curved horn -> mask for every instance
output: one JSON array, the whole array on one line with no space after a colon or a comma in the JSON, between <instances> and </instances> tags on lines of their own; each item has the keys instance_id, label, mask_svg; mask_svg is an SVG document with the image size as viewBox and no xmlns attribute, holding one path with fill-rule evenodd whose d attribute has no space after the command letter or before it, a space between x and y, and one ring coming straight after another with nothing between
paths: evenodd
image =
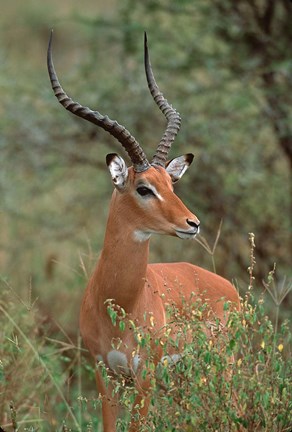
<instances>
[{"instance_id":1,"label":"curved horn","mask_svg":"<svg viewBox=\"0 0 292 432\"><path fill-rule=\"evenodd\" d=\"M165 116L167 120L167 126L163 136L159 144L155 154L152 160L151 164L163 166L164 167L167 159L168 153L175 138L180 129L181 119L180 115L168 102L160 91L154 77L149 57L146 31L144 34L144 59L146 76L149 89L154 100L162 112Z\"/></svg>"},{"instance_id":2,"label":"curved horn","mask_svg":"<svg viewBox=\"0 0 292 432\"><path fill-rule=\"evenodd\" d=\"M63 90L57 77L52 58L52 48L51 50L53 31L51 31L47 55L47 65L50 79L53 91L58 100L67 110L80 117L102 128L116 138L122 145L127 152L133 164L133 167L136 172L141 172L147 170L150 165L143 150L139 144L126 128L122 126L115 121L111 120L108 116L104 116L97 111L93 111L89 108L81 105L77 102L74 102Z\"/></svg>"}]
</instances>

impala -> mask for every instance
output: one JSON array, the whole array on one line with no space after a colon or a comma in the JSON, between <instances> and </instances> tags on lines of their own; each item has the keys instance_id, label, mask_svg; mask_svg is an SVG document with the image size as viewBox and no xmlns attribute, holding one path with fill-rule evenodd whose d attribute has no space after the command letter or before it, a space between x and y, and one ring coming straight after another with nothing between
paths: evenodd
<instances>
[{"instance_id":1,"label":"impala","mask_svg":"<svg viewBox=\"0 0 292 432\"><path fill-rule=\"evenodd\" d=\"M109 118L74 101L65 93L60 84L53 65L51 52L52 38L51 34L47 57L49 76L54 93L60 103L70 112L104 129L119 141L130 157L133 166L128 168L122 157L113 153L106 155L106 161L114 186L102 252L87 286L81 307L80 322L81 333L85 344L96 362L102 361L114 376L121 374L133 380L139 392L134 406L141 406L138 410L141 423L148 410L147 390L149 386L149 379L141 376L140 372L143 365L143 353L133 356L137 343L131 329L127 327L122 331L112 323L107 311L107 302L110 298L131 317L131 321L144 326L145 311L150 314L156 331L163 328L166 324L165 306L170 303L180 310L184 301L190 301L193 296L203 297L211 311L224 323L226 319L223 309L224 301L233 302L235 308L239 307L238 294L230 282L215 274L189 263L148 264L149 242L152 234L165 234L184 239L194 239L199 230L200 223L196 215L189 210L173 191L173 184L179 180L193 161L193 154L187 154L168 161L167 155L180 127L180 115L164 98L155 81L149 58L146 34L144 40L144 58L146 75L149 89L154 100L167 120L167 126L152 161L149 162L141 146L126 128ZM98 369L96 375L98 390L103 397L103 426L105 432L115 431L118 409L112 398L112 390L111 385L106 386ZM112 344L113 338L118 338L123 342L119 349L113 349ZM130 431L139 431L139 421L132 421ZM157 348L157 358L162 355L161 348Z\"/></svg>"}]
</instances>

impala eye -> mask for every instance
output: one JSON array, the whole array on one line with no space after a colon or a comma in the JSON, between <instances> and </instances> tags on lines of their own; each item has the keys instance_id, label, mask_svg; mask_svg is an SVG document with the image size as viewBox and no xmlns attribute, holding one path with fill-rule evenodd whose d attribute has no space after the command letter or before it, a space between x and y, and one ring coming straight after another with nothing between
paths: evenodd
<instances>
[{"instance_id":1,"label":"impala eye","mask_svg":"<svg viewBox=\"0 0 292 432\"><path fill-rule=\"evenodd\" d=\"M155 196L155 195L152 190L144 186L141 186L136 189L136 190L140 196Z\"/></svg>"}]
</instances>

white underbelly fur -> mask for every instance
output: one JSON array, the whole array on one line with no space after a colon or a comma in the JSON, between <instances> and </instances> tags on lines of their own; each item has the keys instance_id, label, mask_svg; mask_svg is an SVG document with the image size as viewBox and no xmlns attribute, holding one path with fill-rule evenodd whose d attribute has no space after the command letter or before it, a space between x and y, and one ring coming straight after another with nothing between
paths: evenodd
<instances>
[{"instance_id":1,"label":"white underbelly fur","mask_svg":"<svg viewBox=\"0 0 292 432\"><path fill-rule=\"evenodd\" d=\"M108 352L106 358L106 362L111 370L118 373L129 376L133 376L137 374L137 372L141 359L139 355L135 355L129 363L126 354L121 351L115 350L111 350L113 351ZM170 365L175 363L181 358L180 354L174 354L170 355L164 355L160 361L162 365L166 365L166 364ZM101 355L97 355L97 362L104 361L103 357Z\"/></svg>"}]
</instances>

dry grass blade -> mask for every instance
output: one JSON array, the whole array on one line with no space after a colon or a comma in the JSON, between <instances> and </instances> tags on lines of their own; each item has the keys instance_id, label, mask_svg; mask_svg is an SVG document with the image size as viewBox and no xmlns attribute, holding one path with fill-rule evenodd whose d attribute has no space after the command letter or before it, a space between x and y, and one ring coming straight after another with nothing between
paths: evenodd
<instances>
[{"instance_id":1,"label":"dry grass blade","mask_svg":"<svg viewBox=\"0 0 292 432\"><path fill-rule=\"evenodd\" d=\"M17 431L18 429L16 418L16 409L15 409L13 401L11 401L9 406L10 408L10 413L12 426L14 431Z\"/></svg>"},{"instance_id":2,"label":"dry grass blade","mask_svg":"<svg viewBox=\"0 0 292 432\"><path fill-rule=\"evenodd\" d=\"M219 225L214 243L212 249L210 246L208 242L205 237L199 234L195 239L207 252L207 253L211 255L212 262L213 268L213 270L216 274L216 268L215 261L214 257L215 253L218 243L221 233L221 231L223 220L221 220Z\"/></svg>"},{"instance_id":3,"label":"dry grass blade","mask_svg":"<svg viewBox=\"0 0 292 432\"><path fill-rule=\"evenodd\" d=\"M274 279L268 282L262 281L265 288L266 288L274 302L277 306L280 306L284 299L289 293L292 289L292 280L287 282L287 278L288 277L284 276L281 282L276 283Z\"/></svg>"}]
</instances>

